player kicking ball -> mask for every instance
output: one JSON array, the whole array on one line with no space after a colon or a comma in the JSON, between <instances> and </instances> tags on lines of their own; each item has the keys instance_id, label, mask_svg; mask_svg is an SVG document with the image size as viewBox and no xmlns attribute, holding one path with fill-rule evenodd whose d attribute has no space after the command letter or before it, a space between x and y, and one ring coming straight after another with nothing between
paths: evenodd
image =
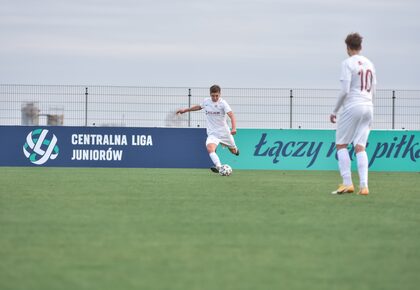
<instances>
[{"instance_id":1,"label":"player kicking ball","mask_svg":"<svg viewBox=\"0 0 420 290\"><path fill-rule=\"evenodd\" d=\"M204 109L206 115L207 125L207 137L206 144L207 150L211 159L214 164L214 166L210 168L214 173L219 173L221 166L221 162L216 152L217 146L220 144L227 146L232 154L239 155L239 151L235 143L233 135L236 135L236 119L234 114L228 103L223 99L221 97L221 88L217 85L210 86L210 98L205 98L201 104L192 106L193 107L178 110L175 114L183 114L187 112L198 111ZM229 129L227 121L226 115L231 119L232 129Z\"/></svg>"}]
</instances>

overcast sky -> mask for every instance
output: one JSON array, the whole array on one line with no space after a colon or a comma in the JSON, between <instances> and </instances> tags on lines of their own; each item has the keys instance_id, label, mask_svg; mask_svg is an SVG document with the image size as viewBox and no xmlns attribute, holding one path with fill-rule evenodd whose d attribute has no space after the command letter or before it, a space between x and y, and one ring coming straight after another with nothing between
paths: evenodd
<instances>
[{"instance_id":1,"label":"overcast sky","mask_svg":"<svg viewBox=\"0 0 420 290\"><path fill-rule=\"evenodd\" d=\"M351 1L325 0L136 0L0 0L0 84L54 84L160 86L208 86L216 82L223 87L268 87L339 88L340 63L346 58L344 39L349 32L359 32L364 38L363 54L373 61L377 69L379 89L420 89L420 0L355 0Z\"/></svg>"}]
</instances>

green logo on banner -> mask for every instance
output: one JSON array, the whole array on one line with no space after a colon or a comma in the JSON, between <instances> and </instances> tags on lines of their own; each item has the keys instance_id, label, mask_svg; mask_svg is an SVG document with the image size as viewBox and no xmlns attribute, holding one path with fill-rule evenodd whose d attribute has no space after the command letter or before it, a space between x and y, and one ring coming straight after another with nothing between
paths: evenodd
<instances>
[{"instance_id":1,"label":"green logo on banner","mask_svg":"<svg viewBox=\"0 0 420 290\"><path fill-rule=\"evenodd\" d=\"M28 134L26 138L26 142L23 147L23 151L25 155L33 164L40 165L46 163L49 159L53 159L57 158L59 152L59 148L56 144L58 140L54 134L49 134L53 136L49 136L48 135L49 130L45 129L37 129L32 131ZM51 137L51 139L46 138Z\"/></svg>"}]
</instances>

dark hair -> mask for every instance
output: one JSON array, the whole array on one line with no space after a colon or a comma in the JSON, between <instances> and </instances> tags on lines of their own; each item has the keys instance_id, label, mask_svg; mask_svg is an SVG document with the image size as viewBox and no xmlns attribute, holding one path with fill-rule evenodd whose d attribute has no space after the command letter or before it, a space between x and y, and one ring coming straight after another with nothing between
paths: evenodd
<instances>
[{"instance_id":1,"label":"dark hair","mask_svg":"<svg viewBox=\"0 0 420 290\"><path fill-rule=\"evenodd\" d=\"M220 93L221 91L221 90L220 86L216 85L214 85L210 87L210 93Z\"/></svg>"},{"instance_id":2,"label":"dark hair","mask_svg":"<svg viewBox=\"0 0 420 290\"><path fill-rule=\"evenodd\" d=\"M352 49L353 50L361 50L362 46L361 46L363 38L360 34L356 33L351 33L353 34L350 34L346 37L345 42L348 48Z\"/></svg>"}]
</instances>

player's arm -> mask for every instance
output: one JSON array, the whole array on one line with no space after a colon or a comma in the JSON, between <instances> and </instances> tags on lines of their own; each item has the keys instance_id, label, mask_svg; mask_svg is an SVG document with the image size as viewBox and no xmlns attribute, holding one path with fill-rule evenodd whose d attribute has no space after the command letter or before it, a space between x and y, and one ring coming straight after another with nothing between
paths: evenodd
<instances>
[{"instance_id":1,"label":"player's arm","mask_svg":"<svg viewBox=\"0 0 420 290\"><path fill-rule=\"evenodd\" d=\"M373 78L371 91L372 95L372 101L373 103L376 97L376 89L377 85L376 74L375 70L373 68L374 73Z\"/></svg>"},{"instance_id":2,"label":"player's arm","mask_svg":"<svg viewBox=\"0 0 420 290\"><path fill-rule=\"evenodd\" d=\"M341 83L341 89L339 94L337 98L336 104L331 115L330 114L330 119L331 123L336 123L336 117L339 110L343 104L344 101L350 90L350 81L348 80L342 80Z\"/></svg>"},{"instance_id":3,"label":"player's arm","mask_svg":"<svg viewBox=\"0 0 420 290\"><path fill-rule=\"evenodd\" d=\"M231 121L232 128L231 129L231 134L234 135L236 134L236 119L234 114L233 111L228 112L227 114L229 117Z\"/></svg>"},{"instance_id":4,"label":"player's arm","mask_svg":"<svg viewBox=\"0 0 420 290\"><path fill-rule=\"evenodd\" d=\"M196 111L198 111L202 109L203 108L199 105L194 105L194 106L187 108L181 109L176 112L176 114L183 114L187 112Z\"/></svg>"}]
</instances>

